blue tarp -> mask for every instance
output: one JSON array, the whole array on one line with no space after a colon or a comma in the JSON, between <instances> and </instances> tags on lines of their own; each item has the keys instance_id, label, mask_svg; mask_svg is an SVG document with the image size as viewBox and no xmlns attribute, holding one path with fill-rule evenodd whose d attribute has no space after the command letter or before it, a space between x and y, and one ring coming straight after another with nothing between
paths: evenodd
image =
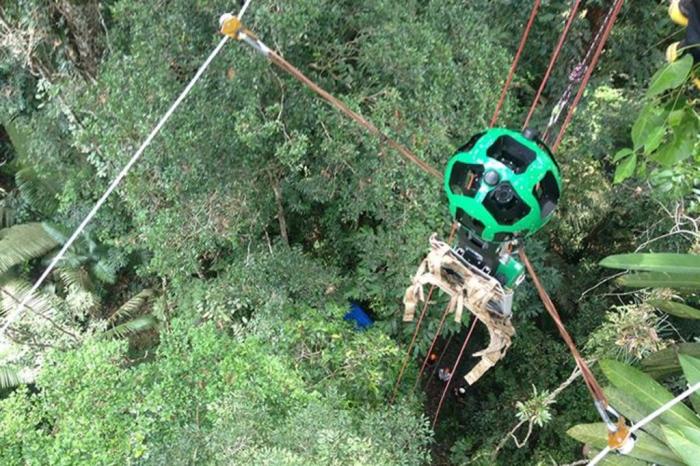
<instances>
[{"instance_id":1,"label":"blue tarp","mask_svg":"<svg viewBox=\"0 0 700 466\"><path fill-rule=\"evenodd\" d=\"M350 310L344 315L344 320L349 321L354 321L358 329L363 330L369 328L373 323L373 321L366 312L359 304L355 303L351 303Z\"/></svg>"}]
</instances>

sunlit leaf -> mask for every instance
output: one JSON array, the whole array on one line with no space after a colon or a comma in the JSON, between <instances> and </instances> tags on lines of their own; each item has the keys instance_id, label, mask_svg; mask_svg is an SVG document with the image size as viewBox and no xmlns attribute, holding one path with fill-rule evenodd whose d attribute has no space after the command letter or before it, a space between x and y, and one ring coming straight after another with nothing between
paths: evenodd
<instances>
[{"instance_id":1,"label":"sunlit leaf","mask_svg":"<svg viewBox=\"0 0 700 466\"><path fill-rule=\"evenodd\" d=\"M637 150L643 146L648 139L650 134L658 128L663 126L665 119L665 112L654 104L652 103L644 107L637 118L631 130L631 135L634 150Z\"/></svg>"},{"instance_id":2,"label":"sunlit leaf","mask_svg":"<svg viewBox=\"0 0 700 466\"><path fill-rule=\"evenodd\" d=\"M616 168L614 176L614 183L619 183L625 180L633 175L636 167L637 161L637 155L633 153L633 154L626 158L621 161Z\"/></svg>"},{"instance_id":3,"label":"sunlit leaf","mask_svg":"<svg viewBox=\"0 0 700 466\"><path fill-rule=\"evenodd\" d=\"M667 440L667 443L675 453L685 461L687 465L696 466L700 466L700 429L685 426L681 426L674 428L664 425L662 427Z\"/></svg>"},{"instance_id":4,"label":"sunlit leaf","mask_svg":"<svg viewBox=\"0 0 700 466\"><path fill-rule=\"evenodd\" d=\"M679 353L695 357L700 359L700 343L692 342L694 343L682 343L671 346L665 349L652 354L641 361L643 369L646 373L655 378L661 378L666 376L680 374L681 368L678 357Z\"/></svg>"},{"instance_id":5,"label":"sunlit leaf","mask_svg":"<svg viewBox=\"0 0 700 466\"><path fill-rule=\"evenodd\" d=\"M671 449L661 442L645 432L638 432L635 447L628 456L660 465L671 466L684 466L683 462ZM588 444L597 449L601 449L607 447L607 429L605 423L582 424L570 428L567 432L568 435L581 442Z\"/></svg>"},{"instance_id":6,"label":"sunlit leaf","mask_svg":"<svg viewBox=\"0 0 700 466\"><path fill-rule=\"evenodd\" d=\"M41 257L59 245L44 229L40 223L27 223L0 230L0 273L4 273L12 267L30 260Z\"/></svg>"},{"instance_id":7,"label":"sunlit leaf","mask_svg":"<svg viewBox=\"0 0 700 466\"><path fill-rule=\"evenodd\" d=\"M663 253L633 253L629 254L622 254L609 256L600 261L599 265L610 268L646 271L678 273L700 273L700 256L689 254Z\"/></svg>"},{"instance_id":8,"label":"sunlit leaf","mask_svg":"<svg viewBox=\"0 0 700 466\"><path fill-rule=\"evenodd\" d=\"M651 80L647 93L647 97L652 97L660 94L670 89L683 85L688 79L693 63L693 57L689 54L687 54L680 59L668 64L655 73Z\"/></svg>"},{"instance_id":9,"label":"sunlit leaf","mask_svg":"<svg viewBox=\"0 0 700 466\"><path fill-rule=\"evenodd\" d=\"M602 360L599 365L610 382L616 387L625 391L636 399L650 412L658 408L674 398L673 394L648 375L639 370L621 362L610 360ZM685 425L695 427L700 427L700 420L696 414L684 404L677 404L661 415L659 419L663 422L673 426Z\"/></svg>"},{"instance_id":10,"label":"sunlit leaf","mask_svg":"<svg viewBox=\"0 0 700 466\"><path fill-rule=\"evenodd\" d=\"M642 272L625 275L615 281L622 286L637 288L655 287L660 288L669 288L683 290L689 290L700 289L700 274L674 273L652 272Z\"/></svg>"},{"instance_id":11,"label":"sunlit leaf","mask_svg":"<svg viewBox=\"0 0 700 466\"><path fill-rule=\"evenodd\" d=\"M700 359L679 353L678 358L687 382L690 386L700 382ZM697 412L700 412L700 393L694 392L690 397L693 406Z\"/></svg>"},{"instance_id":12,"label":"sunlit leaf","mask_svg":"<svg viewBox=\"0 0 700 466\"><path fill-rule=\"evenodd\" d=\"M700 310L684 304L666 300L650 300L649 303L666 313L672 315L683 318L694 319L700 319Z\"/></svg>"}]
</instances>

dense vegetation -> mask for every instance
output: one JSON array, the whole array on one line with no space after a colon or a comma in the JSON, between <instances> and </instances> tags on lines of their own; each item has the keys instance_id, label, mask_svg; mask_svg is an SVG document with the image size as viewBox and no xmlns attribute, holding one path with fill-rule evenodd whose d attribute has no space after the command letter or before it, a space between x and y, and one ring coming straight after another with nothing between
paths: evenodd
<instances>
[{"instance_id":1,"label":"dense vegetation","mask_svg":"<svg viewBox=\"0 0 700 466\"><path fill-rule=\"evenodd\" d=\"M400 323L401 298L434 230L446 236L450 220L440 186L252 52L230 42L42 289L29 298L32 307L8 333L11 342L0 347L0 464L562 464L583 458L581 443L566 434L575 424L598 421L583 383L578 379L554 398L548 397L571 373L575 365L529 282L519 287L514 310L517 334L507 357L472 388L463 404L449 399L434 433L430 428L435 392L410 393L418 368L412 363L396 403L388 403L413 326ZM651 371L653 358L670 358L674 371L654 374L673 393L684 384L674 344L691 351L699 325L673 305L697 303L697 288L646 281L643 289L624 290L598 262L609 255L630 252L698 253L700 156L697 91L690 86L691 60L664 67L663 50L676 30L666 16L664 1L644 0L626 4L557 156L566 184L556 220L527 242L527 250L575 339L590 359L616 359ZM18 0L0 6L0 292L1 317L6 318L46 265L218 41L217 16L235 6L222 0L135 2L126 1ZM254 0L245 21L262 39L323 86L438 168L471 135L487 126L530 7L509 0L429 1ZM546 66L571 2L545 0L499 122L519 129ZM606 0L586 0L533 122L542 128L612 3ZM342 319L350 299L361 301L377 319L373 328L360 333ZM416 357L427 350L442 307L436 305L417 341ZM511 441L509 433L520 422L533 428L522 446ZM451 324L444 335L461 341L465 330ZM488 335L479 330L474 349L482 347ZM616 373L615 361L604 362L605 374Z\"/></svg>"}]
</instances>

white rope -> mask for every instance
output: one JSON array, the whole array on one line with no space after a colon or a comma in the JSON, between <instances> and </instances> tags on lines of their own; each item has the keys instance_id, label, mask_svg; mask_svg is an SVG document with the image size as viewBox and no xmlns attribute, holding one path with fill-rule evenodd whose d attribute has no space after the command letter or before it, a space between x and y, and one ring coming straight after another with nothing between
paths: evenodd
<instances>
[{"instance_id":1,"label":"white rope","mask_svg":"<svg viewBox=\"0 0 700 466\"><path fill-rule=\"evenodd\" d=\"M62 258L92 220L102 206L134 165L140 158L145 150L189 93L229 39L225 35L204 62L182 92L148 135L126 165L122 169L80 224L52 260L47 267L12 313L8 317L0 330L0 340L4 339L6 331L14 321L20 317L30 299L48 277ZM237 16L241 18L252 0L247 0Z\"/></svg>"},{"instance_id":2,"label":"white rope","mask_svg":"<svg viewBox=\"0 0 700 466\"><path fill-rule=\"evenodd\" d=\"M634 425L630 429L630 435L639 430L659 416L670 409L674 406L700 389L700 382L699 382L691 386L678 396L666 403ZM596 465L611 451L611 447L606 447L587 464L590 466Z\"/></svg>"}]
</instances>

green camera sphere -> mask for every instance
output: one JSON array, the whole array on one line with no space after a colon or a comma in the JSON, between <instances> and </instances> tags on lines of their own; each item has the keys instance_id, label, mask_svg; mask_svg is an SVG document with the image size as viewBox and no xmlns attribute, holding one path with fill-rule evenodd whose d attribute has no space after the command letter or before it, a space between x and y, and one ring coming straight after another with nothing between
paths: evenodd
<instances>
[{"instance_id":1,"label":"green camera sphere","mask_svg":"<svg viewBox=\"0 0 700 466\"><path fill-rule=\"evenodd\" d=\"M447 165L444 180L450 212L454 219L484 241L507 241L533 234L551 219L561 194L561 181L559 169L550 151L544 144L527 134L503 128L494 128L476 135L451 158Z\"/></svg>"}]
</instances>

